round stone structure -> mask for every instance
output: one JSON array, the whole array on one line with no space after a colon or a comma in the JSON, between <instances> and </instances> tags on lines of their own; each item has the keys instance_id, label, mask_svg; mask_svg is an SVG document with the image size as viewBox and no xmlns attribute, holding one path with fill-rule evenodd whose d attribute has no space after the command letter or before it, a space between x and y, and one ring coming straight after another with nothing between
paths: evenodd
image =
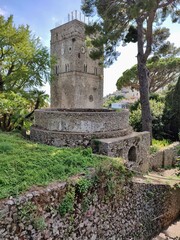
<instances>
[{"instance_id":1,"label":"round stone structure","mask_svg":"<svg viewBox=\"0 0 180 240\"><path fill-rule=\"evenodd\" d=\"M48 109L41 109L35 111L35 123L31 130L31 139L40 142L52 145L59 146L77 146L81 145L89 146L91 139L98 138L107 138L120 136L124 136L131 133L132 129L129 125L129 111L125 109L120 110L122 111L117 111L105 109L61 109L52 108Z\"/></svg>"},{"instance_id":2,"label":"round stone structure","mask_svg":"<svg viewBox=\"0 0 180 240\"><path fill-rule=\"evenodd\" d=\"M114 131L126 129L129 127L128 120L129 116L129 112L127 110L123 110L119 112L114 111L110 110L100 109L94 110L96 109L43 109L39 110L36 110L35 117L35 124L41 128L47 129L52 131L73 132L86 133L90 133L110 131Z\"/></svg>"}]
</instances>

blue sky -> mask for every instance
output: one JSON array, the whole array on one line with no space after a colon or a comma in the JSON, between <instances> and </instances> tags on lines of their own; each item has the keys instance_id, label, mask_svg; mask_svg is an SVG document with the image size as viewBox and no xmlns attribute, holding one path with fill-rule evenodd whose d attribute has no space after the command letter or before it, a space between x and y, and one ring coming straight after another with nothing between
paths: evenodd
<instances>
[{"instance_id":1,"label":"blue sky","mask_svg":"<svg viewBox=\"0 0 180 240\"><path fill-rule=\"evenodd\" d=\"M68 14L75 10L80 11L81 0L19 0L0 0L0 13L6 17L8 17L11 13L14 17L14 21L16 25L23 24L28 24L31 30L36 36L40 37L43 44L49 47L50 43L50 30L58 25L65 23L68 19ZM111 93L117 89L115 85L118 78L122 73L124 71L132 66L136 63L136 57L137 52L136 48L136 44L131 43L126 47L120 49L121 54L117 61L109 68L105 69L104 74L104 95ZM180 47L180 29L178 24L170 24L168 21L168 26L171 31L170 41L175 43L176 45ZM49 92L49 88L50 87L46 86L47 92Z\"/></svg>"},{"instance_id":2,"label":"blue sky","mask_svg":"<svg viewBox=\"0 0 180 240\"><path fill-rule=\"evenodd\" d=\"M59 23L59 25L67 21L68 14L74 10L80 10L81 0L25 0L0 0L0 13L3 13L6 17L13 13L15 24L28 24L33 33L40 37L44 45L47 45L49 48L50 30L53 28Z\"/></svg>"}]
</instances>

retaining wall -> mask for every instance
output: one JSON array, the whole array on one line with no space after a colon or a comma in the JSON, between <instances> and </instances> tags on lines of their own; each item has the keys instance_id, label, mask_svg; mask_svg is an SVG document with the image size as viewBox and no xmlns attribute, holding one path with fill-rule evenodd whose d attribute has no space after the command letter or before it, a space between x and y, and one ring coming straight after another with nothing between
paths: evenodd
<instances>
[{"instance_id":1,"label":"retaining wall","mask_svg":"<svg viewBox=\"0 0 180 240\"><path fill-rule=\"evenodd\" d=\"M174 143L160 150L155 153L150 155L149 168L150 170L165 167L171 167L175 164L177 155L177 147L180 146L180 143L178 142L174 142Z\"/></svg>"},{"instance_id":2,"label":"retaining wall","mask_svg":"<svg viewBox=\"0 0 180 240\"><path fill-rule=\"evenodd\" d=\"M63 218L61 215L60 207L65 198L70 200L71 196L67 190L67 183L57 183L44 188L31 191L17 198L13 198L6 200L0 201L0 240L43 240L59 240L74 239L85 240L89 239L94 240L98 239L101 240L105 239L112 240L120 239L129 240L146 240L150 239L163 228L169 225L178 215L180 211L180 190L171 189L170 186L158 184L140 183L136 180L127 183L120 187L118 193L108 199L102 197L102 192L95 189L85 195L76 193L73 207L70 203L63 207L72 206L71 213L67 213Z\"/></svg>"}]
</instances>

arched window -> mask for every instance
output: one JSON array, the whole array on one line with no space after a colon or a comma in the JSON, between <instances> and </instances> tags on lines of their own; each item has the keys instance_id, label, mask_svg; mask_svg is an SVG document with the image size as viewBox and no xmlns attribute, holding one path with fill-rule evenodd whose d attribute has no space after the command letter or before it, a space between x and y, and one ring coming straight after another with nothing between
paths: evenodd
<instances>
[{"instance_id":1,"label":"arched window","mask_svg":"<svg viewBox=\"0 0 180 240\"><path fill-rule=\"evenodd\" d=\"M70 70L70 65L69 64L65 64L65 72L69 72Z\"/></svg>"},{"instance_id":2,"label":"arched window","mask_svg":"<svg viewBox=\"0 0 180 240\"><path fill-rule=\"evenodd\" d=\"M68 63L67 65L67 72L71 71L70 70L70 67Z\"/></svg>"},{"instance_id":3,"label":"arched window","mask_svg":"<svg viewBox=\"0 0 180 240\"><path fill-rule=\"evenodd\" d=\"M97 77L97 67L95 67L94 69L94 73Z\"/></svg>"},{"instance_id":4,"label":"arched window","mask_svg":"<svg viewBox=\"0 0 180 240\"><path fill-rule=\"evenodd\" d=\"M58 40L58 33L56 33L56 40Z\"/></svg>"},{"instance_id":5,"label":"arched window","mask_svg":"<svg viewBox=\"0 0 180 240\"><path fill-rule=\"evenodd\" d=\"M84 72L88 73L87 72L87 64L84 64Z\"/></svg>"},{"instance_id":6,"label":"arched window","mask_svg":"<svg viewBox=\"0 0 180 240\"><path fill-rule=\"evenodd\" d=\"M55 69L55 74L58 75L58 66L56 64Z\"/></svg>"}]
</instances>

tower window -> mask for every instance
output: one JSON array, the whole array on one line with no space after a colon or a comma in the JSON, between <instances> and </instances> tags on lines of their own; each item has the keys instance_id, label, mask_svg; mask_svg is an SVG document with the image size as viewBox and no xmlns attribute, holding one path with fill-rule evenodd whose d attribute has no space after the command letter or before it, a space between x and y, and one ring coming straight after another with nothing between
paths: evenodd
<instances>
[{"instance_id":1,"label":"tower window","mask_svg":"<svg viewBox=\"0 0 180 240\"><path fill-rule=\"evenodd\" d=\"M87 72L87 64L84 64L84 72L88 73Z\"/></svg>"},{"instance_id":2,"label":"tower window","mask_svg":"<svg viewBox=\"0 0 180 240\"><path fill-rule=\"evenodd\" d=\"M97 67L95 67L94 69L94 73L97 77Z\"/></svg>"},{"instance_id":3,"label":"tower window","mask_svg":"<svg viewBox=\"0 0 180 240\"><path fill-rule=\"evenodd\" d=\"M56 33L56 40L58 40L58 33Z\"/></svg>"},{"instance_id":4,"label":"tower window","mask_svg":"<svg viewBox=\"0 0 180 240\"><path fill-rule=\"evenodd\" d=\"M57 76L58 72L58 66L55 66L55 73Z\"/></svg>"},{"instance_id":5,"label":"tower window","mask_svg":"<svg viewBox=\"0 0 180 240\"><path fill-rule=\"evenodd\" d=\"M65 72L69 72L70 70L70 68L69 64L65 64Z\"/></svg>"},{"instance_id":6,"label":"tower window","mask_svg":"<svg viewBox=\"0 0 180 240\"><path fill-rule=\"evenodd\" d=\"M81 57L79 52L78 54L78 58L80 58Z\"/></svg>"},{"instance_id":7,"label":"tower window","mask_svg":"<svg viewBox=\"0 0 180 240\"><path fill-rule=\"evenodd\" d=\"M89 101L92 102L93 102L93 96L91 94L89 97Z\"/></svg>"},{"instance_id":8,"label":"tower window","mask_svg":"<svg viewBox=\"0 0 180 240\"><path fill-rule=\"evenodd\" d=\"M75 42L76 40L76 38L72 38L72 42Z\"/></svg>"}]
</instances>

